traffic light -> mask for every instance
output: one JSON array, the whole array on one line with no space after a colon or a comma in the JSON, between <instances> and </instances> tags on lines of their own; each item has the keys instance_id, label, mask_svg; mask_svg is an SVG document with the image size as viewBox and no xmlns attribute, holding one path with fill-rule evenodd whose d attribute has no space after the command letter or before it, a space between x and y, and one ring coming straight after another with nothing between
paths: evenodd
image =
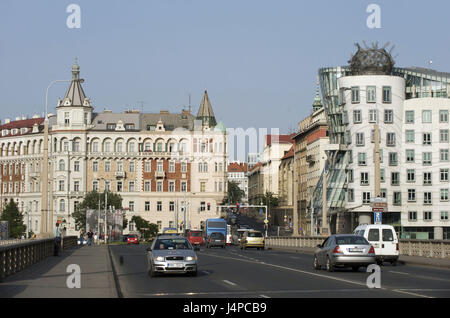
<instances>
[{"instance_id":1,"label":"traffic light","mask_svg":"<svg viewBox=\"0 0 450 318\"><path fill-rule=\"evenodd\" d=\"M236 203L236 210L238 213L240 205L239 203Z\"/></svg>"}]
</instances>

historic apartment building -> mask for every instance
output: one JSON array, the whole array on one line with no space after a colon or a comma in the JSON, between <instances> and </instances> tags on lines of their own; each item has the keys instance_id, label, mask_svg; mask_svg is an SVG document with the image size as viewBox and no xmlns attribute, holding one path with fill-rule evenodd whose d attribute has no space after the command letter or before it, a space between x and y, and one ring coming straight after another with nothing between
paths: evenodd
<instances>
[{"instance_id":1,"label":"historic apartment building","mask_svg":"<svg viewBox=\"0 0 450 318\"><path fill-rule=\"evenodd\" d=\"M231 181L237 183L239 187L245 194L243 198L242 199L242 203L248 203L248 163L243 163L233 162L228 164L228 181Z\"/></svg>"},{"instance_id":2,"label":"historic apartment building","mask_svg":"<svg viewBox=\"0 0 450 318\"><path fill-rule=\"evenodd\" d=\"M64 98L57 101L56 115L49 114L48 127L48 179L42 175L45 149L44 135L45 119L35 115L32 119L18 118L14 121L7 119L0 127L0 142L1 200L2 208L10 199L14 199L23 213L30 229L35 233L40 234L42 217L48 209L54 217L48 223L52 225L59 220L67 221L67 234L78 233L71 215L88 191L107 191L121 194L128 221L135 214L161 227L178 226L184 218L181 208L186 205L186 227L199 228L201 221L220 215L216 207L223 201L227 190L227 158L226 129L220 122L218 125L206 90L196 117L186 110L174 115L167 111L151 114L129 111L118 113L107 111L96 113L91 101L85 94L81 84L79 67L76 63L72 69L72 80ZM42 183L48 180L48 207L42 207L45 188Z\"/></svg>"}]
</instances>

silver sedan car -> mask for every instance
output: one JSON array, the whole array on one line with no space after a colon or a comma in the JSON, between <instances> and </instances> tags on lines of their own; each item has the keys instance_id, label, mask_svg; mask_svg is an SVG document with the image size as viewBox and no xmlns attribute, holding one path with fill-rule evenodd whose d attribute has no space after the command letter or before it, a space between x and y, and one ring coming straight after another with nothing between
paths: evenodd
<instances>
[{"instance_id":1,"label":"silver sedan car","mask_svg":"<svg viewBox=\"0 0 450 318\"><path fill-rule=\"evenodd\" d=\"M148 272L151 277L155 277L158 273L165 274L188 274L192 276L197 276L197 256L193 247L187 239L187 238L179 236L163 235L157 237L154 241L151 247L147 249Z\"/></svg>"},{"instance_id":2,"label":"silver sedan car","mask_svg":"<svg viewBox=\"0 0 450 318\"><path fill-rule=\"evenodd\" d=\"M354 271L358 271L360 267L367 267L368 265L376 263L375 251L373 246L363 237L350 234L345 235L331 235L320 245L318 245L314 255L314 269L321 269L324 265L327 271L332 272L335 267L351 267Z\"/></svg>"}]
</instances>

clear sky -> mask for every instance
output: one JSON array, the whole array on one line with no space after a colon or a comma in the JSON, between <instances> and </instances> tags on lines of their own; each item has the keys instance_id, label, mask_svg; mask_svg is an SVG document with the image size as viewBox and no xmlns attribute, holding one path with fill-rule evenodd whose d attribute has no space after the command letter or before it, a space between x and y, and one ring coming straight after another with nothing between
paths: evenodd
<instances>
[{"instance_id":1,"label":"clear sky","mask_svg":"<svg viewBox=\"0 0 450 318\"><path fill-rule=\"evenodd\" d=\"M317 72L320 67L346 65L355 48L354 42L390 42L395 44L396 66L428 66L428 61L433 60L432 68L442 71L450 71L449 11L450 1L376 0L366 1L346 0L312 1L290 0L79 0L42 0L38 1L0 0L0 119L43 113L45 102L45 91L51 80L71 78L71 68L74 58L78 57L86 94L91 98L97 111L107 108L119 112L133 108L142 109L138 101L144 101L144 112L158 112L163 109L178 113L187 103L190 92L193 110L197 112L204 89L208 91L217 119L223 121L227 127L279 128L282 133L296 128L298 122L310 112L315 92ZM81 6L81 29L69 29L66 24L67 17L66 8L71 2ZM365 23L369 15L365 10L373 2L381 7L381 29L369 29ZM54 113L57 97L63 97L68 84L57 84L50 90L49 103Z\"/></svg>"}]
</instances>

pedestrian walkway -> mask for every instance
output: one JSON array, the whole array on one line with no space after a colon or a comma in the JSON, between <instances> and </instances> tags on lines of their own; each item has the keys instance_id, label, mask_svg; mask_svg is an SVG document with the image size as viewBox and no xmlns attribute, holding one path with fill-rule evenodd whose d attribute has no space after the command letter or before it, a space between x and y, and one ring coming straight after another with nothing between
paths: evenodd
<instances>
[{"instance_id":1,"label":"pedestrian walkway","mask_svg":"<svg viewBox=\"0 0 450 318\"><path fill-rule=\"evenodd\" d=\"M114 279L108 250L108 246L84 246L73 248L63 251L59 257L50 257L41 262L34 265L5 279L0 285L0 297L35 298L98 298L102 297L111 298L117 297ZM67 279L71 273L66 272L67 268L71 264L78 264L81 270L81 288L74 288L72 289L67 287Z\"/></svg>"},{"instance_id":2,"label":"pedestrian walkway","mask_svg":"<svg viewBox=\"0 0 450 318\"><path fill-rule=\"evenodd\" d=\"M413 256L400 255L399 259L399 263L409 265L415 265L437 267L450 269L450 259L446 258L445 259ZM305 254L309 254L313 255L316 248L302 247L278 247L272 246L267 249L277 250L281 250L298 253Z\"/></svg>"}]
</instances>

